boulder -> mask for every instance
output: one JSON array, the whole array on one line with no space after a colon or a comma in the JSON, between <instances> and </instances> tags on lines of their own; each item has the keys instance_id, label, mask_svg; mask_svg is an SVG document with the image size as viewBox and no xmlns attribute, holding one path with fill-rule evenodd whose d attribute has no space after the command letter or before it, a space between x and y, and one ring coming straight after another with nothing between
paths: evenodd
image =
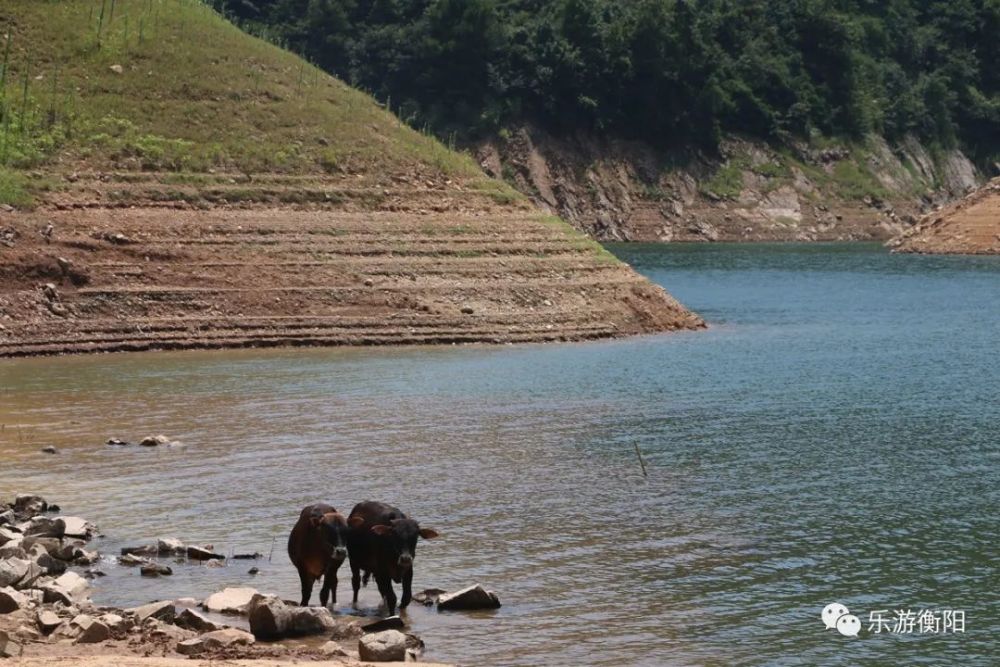
<instances>
[{"instance_id":1,"label":"boulder","mask_svg":"<svg viewBox=\"0 0 1000 667\"><path fill-rule=\"evenodd\" d=\"M230 587L214 594L205 599L201 604L202 608L212 612L227 614L245 614L252 599L259 594L256 589L245 587Z\"/></svg>"},{"instance_id":2,"label":"boulder","mask_svg":"<svg viewBox=\"0 0 1000 667\"><path fill-rule=\"evenodd\" d=\"M88 644L99 643L111 639L111 632L107 625L88 615L80 615L71 620L71 625L78 627L82 631L76 638L74 643L81 644Z\"/></svg>"},{"instance_id":3,"label":"boulder","mask_svg":"<svg viewBox=\"0 0 1000 667\"><path fill-rule=\"evenodd\" d=\"M158 555L158 548L154 545L142 545L144 546L132 547L123 547L120 552L122 556L130 555L135 556L151 556Z\"/></svg>"},{"instance_id":4,"label":"boulder","mask_svg":"<svg viewBox=\"0 0 1000 667\"><path fill-rule=\"evenodd\" d=\"M20 543L15 544L11 543L0 547L0 561L11 559L29 560L27 553Z\"/></svg>"},{"instance_id":5,"label":"boulder","mask_svg":"<svg viewBox=\"0 0 1000 667\"><path fill-rule=\"evenodd\" d=\"M7 657L16 657L20 655L21 649L20 645L10 639L6 631L0 630L0 658Z\"/></svg>"},{"instance_id":6,"label":"boulder","mask_svg":"<svg viewBox=\"0 0 1000 667\"><path fill-rule=\"evenodd\" d=\"M28 599L22 594L10 587L0 588L0 614L8 614L17 611L26 607L28 603Z\"/></svg>"},{"instance_id":7,"label":"boulder","mask_svg":"<svg viewBox=\"0 0 1000 667\"><path fill-rule=\"evenodd\" d=\"M444 589L436 588L430 588L415 594L412 596L413 601L426 606L433 606L441 595L448 593Z\"/></svg>"},{"instance_id":8,"label":"boulder","mask_svg":"<svg viewBox=\"0 0 1000 667\"><path fill-rule=\"evenodd\" d=\"M203 615L192 609L186 608L176 617L175 624L180 627L201 633L213 632L217 630L224 629L224 626L219 625L209 620Z\"/></svg>"},{"instance_id":9,"label":"boulder","mask_svg":"<svg viewBox=\"0 0 1000 667\"><path fill-rule=\"evenodd\" d=\"M27 573L17 582L12 586L19 590L23 590L38 586L47 572L41 566L34 562L28 561Z\"/></svg>"},{"instance_id":10,"label":"boulder","mask_svg":"<svg viewBox=\"0 0 1000 667\"><path fill-rule=\"evenodd\" d=\"M41 544L35 543L28 552L28 558L51 575L59 575L65 572L67 568L66 562L52 557L44 548Z\"/></svg>"},{"instance_id":11,"label":"boulder","mask_svg":"<svg viewBox=\"0 0 1000 667\"><path fill-rule=\"evenodd\" d=\"M400 616L395 615L389 617L378 619L371 619L370 621L361 623L361 628L364 634L371 633L380 632L388 630L402 630L406 626Z\"/></svg>"},{"instance_id":12,"label":"boulder","mask_svg":"<svg viewBox=\"0 0 1000 667\"><path fill-rule=\"evenodd\" d=\"M142 439L139 443L140 446L147 447L154 447L167 445L171 442L169 438L161 434L154 436L148 436Z\"/></svg>"},{"instance_id":13,"label":"boulder","mask_svg":"<svg viewBox=\"0 0 1000 667\"><path fill-rule=\"evenodd\" d=\"M215 553L209 549L195 546L188 546L186 552L188 558L199 561L218 560L224 560L226 556Z\"/></svg>"},{"instance_id":14,"label":"boulder","mask_svg":"<svg viewBox=\"0 0 1000 667\"><path fill-rule=\"evenodd\" d=\"M125 618L120 615L113 613L108 613L98 617L98 621L108 627L112 635L116 638L123 638L131 628L132 624Z\"/></svg>"},{"instance_id":15,"label":"boulder","mask_svg":"<svg viewBox=\"0 0 1000 667\"><path fill-rule=\"evenodd\" d=\"M40 610L38 613L36 618L37 624L42 634L49 635L62 624L62 619L51 610Z\"/></svg>"},{"instance_id":16,"label":"boulder","mask_svg":"<svg viewBox=\"0 0 1000 667\"><path fill-rule=\"evenodd\" d=\"M177 652L186 655L197 655L207 650L214 650L225 649L235 646L249 646L255 643L254 636L244 631L232 628L227 628L207 633L195 638L180 642L177 647Z\"/></svg>"},{"instance_id":17,"label":"boulder","mask_svg":"<svg viewBox=\"0 0 1000 667\"><path fill-rule=\"evenodd\" d=\"M337 625L330 611L324 608L289 606L275 596L255 595L248 607L250 630L257 639L270 640L327 633L333 630Z\"/></svg>"},{"instance_id":18,"label":"boulder","mask_svg":"<svg viewBox=\"0 0 1000 667\"><path fill-rule=\"evenodd\" d=\"M29 494L21 494L16 496L13 507L15 514L22 516L34 516L38 514L43 513L48 510L48 503L40 496Z\"/></svg>"},{"instance_id":19,"label":"boulder","mask_svg":"<svg viewBox=\"0 0 1000 667\"><path fill-rule=\"evenodd\" d=\"M0 512L0 525L14 524L15 518L14 513L12 509L7 509L7 510Z\"/></svg>"},{"instance_id":20,"label":"boulder","mask_svg":"<svg viewBox=\"0 0 1000 667\"><path fill-rule=\"evenodd\" d=\"M157 542L157 551L159 555L177 555L185 553L185 546L179 539L171 538L160 538Z\"/></svg>"},{"instance_id":21,"label":"boulder","mask_svg":"<svg viewBox=\"0 0 1000 667\"><path fill-rule=\"evenodd\" d=\"M501 604L496 593L492 591L488 591L480 583L452 593L448 593L438 596L438 610L460 610L493 609L499 608Z\"/></svg>"},{"instance_id":22,"label":"boulder","mask_svg":"<svg viewBox=\"0 0 1000 667\"><path fill-rule=\"evenodd\" d=\"M4 587L13 586L22 580L27 574L31 563L29 560L17 558L9 558L0 562L0 587Z\"/></svg>"},{"instance_id":23,"label":"boulder","mask_svg":"<svg viewBox=\"0 0 1000 667\"><path fill-rule=\"evenodd\" d=\"M9 544L17 545L21 543L24 537L22 533L13 526L0 526L0 546L5 546Z\"/></svg>"},{"instance_id":24,"label":"boulder","mask_svg":"<svg viewBox=\"0 0 1000 667\"><path fill-rule=\"evenodd\" d=\"M350 655L336 642L331 640L325 643L319 650L322 655L327 658L346 658Z\"/></svg>"},{"instance_id":25,"label":"boulder","mask_svg":"<svg viewBox=\"0 0 1000 667\"><path fill-rule=\"evenodd\" d=\"M85 520L79 517L69 517L64 516L56 518L64 523L64 536L67 537L90 540L96 532L96 526Z\"/></svg>"},{"instance_id":26,"label":"boulder","mask_svg":"<svg viewBox=\"0 0 1000 667\"><path fill-rule=\"evenodd\" d=\"M125 566L145 566L153 563L149 559L131 554L126 554L118 557L119 564Z\"/></svg>"},{"instance_id":27,"label":"boulder","mask_svg":"<svg viewBox=\"0 0 1000 667\"><path fill-rule=\"evenodd\" d=\"M337 640L355 638L360 636L365 633L362 628L363 624L370 619L347 615L339 615L334 618L335 626L330 635L331 639Z\"/></svg>"},{"instance_id":28,"label":"boulder","mask_svg":"<svg viewBox=\"0 0 1000 667\"><path fill-rule=\"evenodd\" d=\"M207 648L204 641L201 637L197 637L179 642L176 647L177 653L188 656L198 655L204 652Z\"/></svg>"},{"instance_id":29,"label":"boulder","mask_svg":"<svg viewBox=\"0 0 1000 667\"><path fill-rule=\"evenodd\" d=\"M63 520L59 518L50 518L42 516L33 517L24 531L25 537L41 537L62 538L65 534L66 526Z\"/></svg>"},{"instance_id":30,"label":"boulder","mask_svg":"<svg viewBox=\"0 0 1000 667\"><path fill-rule=\"evenodd\" d=\"M29 550L36 545L40 545L53 556L58 557L60 552L64 546L62 540L59 538L47 536L26 536L22 541L21 545L25 550Z\"/></svg>"},{"instance_id":31,"label":"boulder","mask_svg":"<svg viewBox=\"0 0 1000 667\"><path fill-rule=\"evenodd\" d=\"M128 610L135 615L138 622L142 623L151 618L163 621L167 623L172 623L176 615L176 611L172 601L159 601Z\"/></svg>"},{"instance_id":32,"label":"boulder","mask_svg":"<svg viewBox=\"0 0 1000 667\"><path fill-rule=\"evenodd\" d=\"M358 651L362 661L381 662L404 661L406 656L406 635L398 630L389 630L365 635L358 640Z\"/></svg>"},{"instance_id":33,"label":"boulder","mask_svg":"<svg viewBox=\"0 0 1000 667\"><path fill-rule=\"evenodd\" d=\"M53 584L68 592L75 601L83 601L87 599L87 595L90 585L88 581L77 573L71 571L67 571L57 578Z\"/></svg>"},{"instance_id":34,"label":"boulder","mask_svg":"<svg viewBox=\"0 0 1000 667\"><path fill-rule=\"evenodd\" d=\"M149 577L168 576L173 574L172 569L168 566L157 563L149 563L142 566L140 570L141 575Z\"/></svg>"},{"instance_id":35,"label":"boulder","mask_svg":"<svg viewBox=\"0 0 1000 667\"><path fill-rule=\"evenodd\" d=\"M179 642L196 637L196 633L192 631L180 628L172 624L163 622L155 619L150 619L144 624L144 628L148 631L150 637L160 640L165 640Z\"/></svg>"}]
</instances>

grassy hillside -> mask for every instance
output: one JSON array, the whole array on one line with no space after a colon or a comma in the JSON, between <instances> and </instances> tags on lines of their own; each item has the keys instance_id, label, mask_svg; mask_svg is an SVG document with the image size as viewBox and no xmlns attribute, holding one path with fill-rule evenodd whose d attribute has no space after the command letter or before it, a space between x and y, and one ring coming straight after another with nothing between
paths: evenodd
<instances>
[{"instance_id":1,"label":"grassy hillside","mask_svg":"<svg viewBox=\"0 0 1000 667\"><path fill-rule=\"evenodd\" d=\"M25 178L24 173L46 165L46 170L109 169L186 172L236 171L251 176L260 172L291 174L423 173L481 181L482 175L472 160L403 125L369 98L291 54L261 40L248 36L197 0L5 0L0 6L0 201L24 206L33 192L60 187L54 179ZM490 181L481 187L499 188Z\"/></svg>"}]
</instances>

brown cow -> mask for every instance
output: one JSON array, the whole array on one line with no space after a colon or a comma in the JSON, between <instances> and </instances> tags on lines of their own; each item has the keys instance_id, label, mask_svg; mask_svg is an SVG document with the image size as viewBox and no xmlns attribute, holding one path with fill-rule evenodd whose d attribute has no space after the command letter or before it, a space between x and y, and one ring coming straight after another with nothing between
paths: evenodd
<instances>
[{"instance_id":1,"label":"brown cow","mask_svg":"<svg viewBox=\"0 0 1000 667\"><path fill-rule=\"evenodd\" d=\"M302 597L301 606L307 606L316 580L325 577L320 593L321 604L325 607L332 592L332 603L336 603L337 570L346 558L349 527L346 518L329 505L323 504L313 504L304 508L290 535L288 543L288 551L290 559L297 569L300 577Z\"/></svg>"}]
</instances>

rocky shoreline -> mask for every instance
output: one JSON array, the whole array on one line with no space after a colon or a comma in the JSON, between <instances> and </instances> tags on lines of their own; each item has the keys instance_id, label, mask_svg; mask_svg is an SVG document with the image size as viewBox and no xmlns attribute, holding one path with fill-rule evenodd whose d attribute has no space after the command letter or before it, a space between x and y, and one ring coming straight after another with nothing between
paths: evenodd
<instances>
[{"instance_id":1,"label":"rocky shoreline","mask_svg":"<svg viewBox=\"0 0 1000 667\"><path fill-rule=\"evenodd\" d=\"M406 630L406 623L398 616L382 618L335 614L322 607L300 607L293 603L248 587L228 588L199 599L157 600L131 609L97 605L90 598L90 580L104 575L97 566L101 554L87 548L99 529L85 519L62 515L59 507L36 495L18 495L12 504L0 504L0 657L31 659L92 656L125 656L209 660L332 661L335 665L418 661L423 653L424 641ZM176 539L162 538L157 544L120 549L119 564L140 567L144 576L170 576L173 570L162 561L172 559L180 568L187 564L210 565L227 559L208 545L186 545ZM453 609L500 605L495 593L475 586L450 594L435 588L416 595L415 602ZM231 559L255 560L261 554L232 554ZM308 636L317 638L312 644L282 641Z\"/></svg>"}]
</instances>

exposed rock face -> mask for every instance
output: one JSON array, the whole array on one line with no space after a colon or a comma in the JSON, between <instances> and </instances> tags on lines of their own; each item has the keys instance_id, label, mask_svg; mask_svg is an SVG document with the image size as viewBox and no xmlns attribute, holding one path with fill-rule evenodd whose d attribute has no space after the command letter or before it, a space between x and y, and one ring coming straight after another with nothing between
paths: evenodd
<instances>
[{"instance_id":1,"label":"exposed rock face","mask_svg":"<svg viewBox=\"0 0 1000 667\"><path fill-rule=\"evenodd\" d=\"M958 202L927 215L912 229L889 242L889 246L897 252L936 254L1000 254L1000 178L998 178Z\"/></svg>"},{"instance_id":2,"label":"exposed rock face","mask_svg":"<svg viewBox=\"0 0 1000 667\"><path fill-rule=\"evenodd\" d=\"M406 657L407 639L405 634L396 630L389 630L381 632L363 635L358 641L358 650L360 657L363 661L380 662L403 661Z\"/></svg>"},{"instance_id":3,"label":"exposed rock face","mask_svg":"<svg viewBox=\"0 0 1000 667\"><path fill-rule=\"evenodd\" d=\"M703 154L665 155L642 143L577 134L562 139L535 127L526 127L477 148L480 164L492 176L505 178L543 207L562 216L576 227L602 240L669 241L741 241L884 240L904 230L929 206L963 196L982 179L972 162L957 149L944 152L934 158L913 136L891 147L879 136L869 136L860 149L837 148L815 149L801 144L787 147L794 160L764 144L736 139L723 140L718 157ZM856 188L885 195L865 198Z\"/></svg>"}]
</instances>

